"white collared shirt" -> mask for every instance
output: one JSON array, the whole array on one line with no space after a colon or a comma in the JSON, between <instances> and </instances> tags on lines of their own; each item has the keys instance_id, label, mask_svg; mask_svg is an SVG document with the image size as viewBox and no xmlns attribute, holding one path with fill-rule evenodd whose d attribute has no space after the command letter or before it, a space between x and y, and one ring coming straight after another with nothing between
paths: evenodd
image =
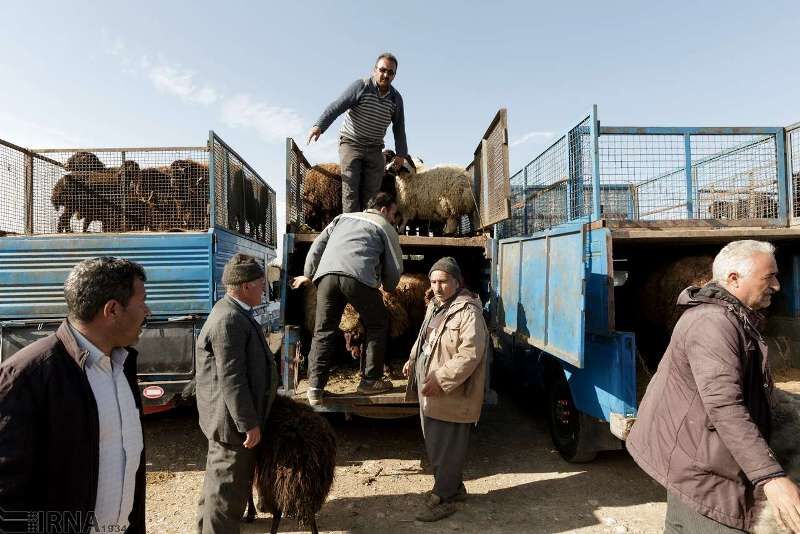
<instances>
[{"instance_id":1,"label":"white collared shirt","mask_svg":"<svg viewBox=\"0 0 800 534\"><path fill-rule=\"evenodd\" d=\"M237 303L246 311L248 311L248 312L252 310L252 306L249 305L240 300L233 296L233 295L229 294L230 297Z\"/></svg>"},{"instance_id":2,"label":"white collared shirt","mask_svg":"<svg viewBox=\"0 0 800 534\"><path fill-rule=\"evenodd\" d=\"M135 404L134 397L122 368L129 353L123 348L115 348L109 358L75 328L70 325L71 330L81 350L88 352L85 369L97 406L99 427L99 464L95 516L101 531L110 532L109 528L121 531L128 527L128 518L133 506L136 473L139 467L143 443L143 437L140 416Z\"/></svg>"}]
</instances>

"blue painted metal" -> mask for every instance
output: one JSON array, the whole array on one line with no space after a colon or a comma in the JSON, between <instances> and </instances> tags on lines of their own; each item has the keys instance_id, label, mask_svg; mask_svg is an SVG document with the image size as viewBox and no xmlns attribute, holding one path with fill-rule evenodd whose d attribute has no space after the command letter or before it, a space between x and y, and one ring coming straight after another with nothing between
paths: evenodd
<instances>
[{"instance_id":1,"label":"blue painted metal","mask_svg":"<svg viewBox=\"0 0 800 534\"><path fill-rule=\"evenodd\" d=\"M210 245L211 233L155 233L151 234L88 234L61 236L6 237L0 240L0 319L62 317L66 315L66 307L63 298L63 284L71 268L81 260L102 255L120 256L139 262L145 267L148 277L147 283L148 303L154 315L180 315L207 313L210 309L209 293Z\"/></svg>"},{"instance_id":2,"label":"blue painted metal","mask_svg":"<svg viewBox=\"0 0 800 534\"><path fill-rule=\"evenodd\" d=\"M529 237L501 240L499 244L500 268L498 281L500 300L498 326L506 333L516 335L530 344L579 368L583 366L586 322L586 284L593 265L598 269L598 276L607 271L606 240L605 228L598 230L594 248L586 243L587 236L583 224L573 224L568 227L538 233ZM601 324L602 318L594 321ZM607 314L605 318L607 331Z\"/></svg>"},{"instance_id":3,"label":"blue painted metal","mask_svg":"<svg viewBox=\"0 0 800 534\"><path fill-rule=\"evenodd\" d=\"M569 365L563 366L576 408L581 411L599 419L608 420L611 412L633 417L636 413L636 373L635 356L636 352L634 334L616 331L612 336L588 336L586 351L592 356L585 360L584 368L579 369Z\"/></svg>"},{"instance_id":4,"label":"blue painted metal","mask_svg":"<svg viewBox=\"0 0 800 534\"><path fill-rule=\"evenodd\" d=\"M695 135L737 135L764 134L779 135L782 129L774 127L659 127L611 126L600 126L600 135L682 135L686 134Z\"/></svg>"},{"instance_id":5,"label":"blue painted metal","mask_svg":"<svg viewBox=\"0 0 800 534\"><path fill-rule=\"evenodd\" d=\"M147 272L147 303L155 317L207 314L220 294L213 295L212 272L217 283L225 261L235 252L243 252L255 255L267 262L275 256L275 251L263 245L224 230L215 229L206 232L128 234L73 234L66 236L42 236L8 237L0 239L0 320L58 318L66 316L66 306L63 299L63 284L72 267L81 260L104 255L124 257L142 264ZM212 250L213 236L217 236L219 246L215 254Z\"/></svg>"},{"instance_id":6,"label":"blue painted metal","mask_svg":"<svg viewBox=\"0 0 800 534\"><path fill-rule=\"evenodd\" d=\"M687 200L686 204L687 210L687 217L691 219L694 217L694 203L693 199L694 185L692 165L691 134L685 132L684 136L685 166Z\"/></svg>"},{"instance_id":7,"label":"blue painted metal","mask_svg":"<svg viewBox=\"0 0 800 534\"><path fill-rule=\"evenodd\" d=\"M788 205L789 207L788 195L789 185L788 185L786 164L787 158L786 159L785 132L782 130L780 134L776 135L776 157L778 188L778 216L780 223L784 225L788 223Z\"/></svg>"}]
</instances>

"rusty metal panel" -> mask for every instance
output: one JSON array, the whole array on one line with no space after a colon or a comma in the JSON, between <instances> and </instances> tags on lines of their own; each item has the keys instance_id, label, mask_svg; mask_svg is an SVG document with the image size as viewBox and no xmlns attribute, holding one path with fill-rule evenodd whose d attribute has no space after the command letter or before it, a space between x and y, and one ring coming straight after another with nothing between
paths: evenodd
<instances>
[{"instance_id":1,"label":"rusty metal panel","mask_svg":"<svg viewBox=\"0 0 800 534\"><path fill-rule=\"evenodd\" d=\"M483 229L509 218L510 214L509 158L508 151L507 110L504 108L499 110L483 137L476 150L473 167L480 228Z\"/></svg>"},{"instance_id":2,"label":"rusty metal panel","mask_svg":"<svg viewBox=\"0 0 800 534\"><path fill-rule=\"evenodd\" d=\"M304 180L306 173L311 166L302 151L292 138L287 138L286 143L286 222L287 226L286 231L289 233L296 233L300 227L305 224L303 205Z\"/></svg>"}]
</instances>

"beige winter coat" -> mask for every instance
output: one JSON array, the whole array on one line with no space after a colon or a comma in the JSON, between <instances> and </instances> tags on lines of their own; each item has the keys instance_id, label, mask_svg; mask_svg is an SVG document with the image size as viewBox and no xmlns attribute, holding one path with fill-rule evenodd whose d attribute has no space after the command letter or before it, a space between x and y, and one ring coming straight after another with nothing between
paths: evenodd
<instances>
[{"instance_id":1,"label":"beige winter coat","mask_svg":"<svg viewBox=\"0 0 800 534\"><path fill-rule=\"evenodd\" d=\"M479 420L484 397L487 352L490 348L488 330L483 317L481 303L478 297L465 289L455 298L435 332L431 355L426 375L434 374L444 393L430 397L418 395L415 369L417 349L425 333L421 331L411 351L410 362L411 371L406 392L406 401L419 401L424 415L438 420L462 423L473 423ZM426 312L425 325L431 316L434 305L431 301Z\"/></svg>"}]
</instances>

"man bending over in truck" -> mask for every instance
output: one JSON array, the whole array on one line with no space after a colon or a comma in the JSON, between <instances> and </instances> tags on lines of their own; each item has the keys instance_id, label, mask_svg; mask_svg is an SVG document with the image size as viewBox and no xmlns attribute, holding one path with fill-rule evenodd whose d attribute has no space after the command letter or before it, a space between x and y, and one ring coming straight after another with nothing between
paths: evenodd
<instances>
[{"instance_id":1,"label":"man bending over in truck","mask_svg":"<svg viewBox=\"0 0 800 534\"><path fill-rule=\"evenodd\" d=\"M765 320L761 312L770 305L772 296L780 290L773 245L765 242L746 240L731 242L720 250L713 263L713 280L703 287L689 287L680 294L676 305L685 310L674 328L671 340L641 403L637 419L627 439L628 451L639 466L668 490L665 532L717 533L740 532L753 527L754 495L761 489L774 510L776 519L795 533L800 532L800 489L785 473L767 443L770 437L772 381L767 355L767 345L761 332Z\"/></svg>"},{"instance_id":2,"label":"man bending over in truck","mask_svg":"<svg viewBox=\"0 0 800 534\"><path fill-rule=\"evenodd\" d=\"M416 520L430 522L439 520L455 513L454 501L464 501L467 495L463 480L463 470L471 428L479 420L484 396L486 353L490 349L488 330L483 317L480 299L464 287L461 271L453 257L445 257L435 262L428 274L434 296L428 306L424 321L403 372L408 379L406 401L419 401L422 431L429 460L434 470L434 487L426 496L422 509L416 516Z\"/></svg>"},{"instance_id":3,"label":"man bending over in truck","mask_svg":"<svg viewBox=\"0 0 800 534\"><path fill-rule=\"evenodd\" d=\"M311 406L321 404L324 387L327 382L330 365L336 349L338 326L346 304L350 303L359 314L366 332L366 359L363 375L356 390L363 394L376 394L386 392L392 388L391 382L383 379L384 360L388 330L388 316L378 287L390 292L396 287L403 271L403 263L398 234L393 226L397 207L395 200L388 194L382 192L373 198L364 212L338 215L315 239L307 255L303 275L292 279L292 288L296 289L312 281L317 287L315 326L309 356L308 374L309 386L307 396Z\"/></svg>"},{"instance_id":4,"label":"man bending over in truck","mask_svg":"<svg viewBox=\"0 0 800 534\"><path fill-rule=\"evenodd\" d=\"M316 141L340 114L347 112L340 131L339 149L342 178L342 203L343 213L360 212L380 190L385 162L382 152L386 130L391 121L395 143L395 166L400 167L407 152L403 103L401 95L391 84L397 72L398 62L395 56L389 53L383 53L377 59L371 76L354 81L340 97L328 106L309 132L308 143Z\"/></svg>"}]
</instances>

